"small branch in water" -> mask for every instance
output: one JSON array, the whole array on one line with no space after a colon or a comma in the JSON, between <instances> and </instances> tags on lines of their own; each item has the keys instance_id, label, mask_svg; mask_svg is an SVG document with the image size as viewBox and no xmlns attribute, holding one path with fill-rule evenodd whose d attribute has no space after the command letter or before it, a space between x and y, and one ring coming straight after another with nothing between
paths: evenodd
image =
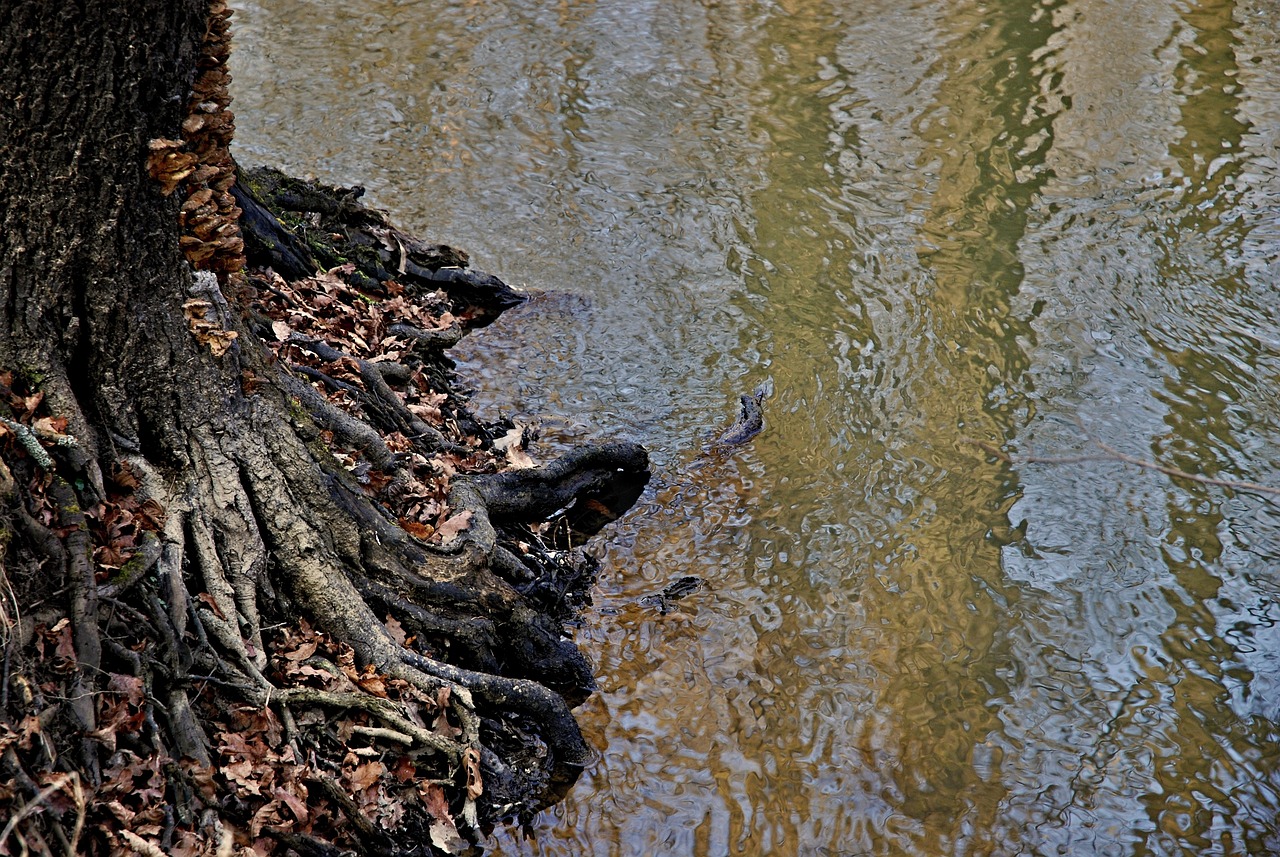
<instances>
[{"instance_id":1,"label":"small branch in water","mask_svg":"<svg viewBox=\"0 0 1280 857\"><path fill-rule=\"evenodd\" d=\"M1280 489L1251 482L1211 477L1195 474L1170 466L1126 454L1096 438L1088 437L1089 441L1102 450L1102 453L1067 456L1038 456L1034 455L1012 456L989 442L971 439L969 442L1009 465L1036 464L1062 465L1098 461L1116 461L1158 472L1173 478L1188 480L1202 484L1272 496L1280 496Z\"/></svg>"}]
</instances>

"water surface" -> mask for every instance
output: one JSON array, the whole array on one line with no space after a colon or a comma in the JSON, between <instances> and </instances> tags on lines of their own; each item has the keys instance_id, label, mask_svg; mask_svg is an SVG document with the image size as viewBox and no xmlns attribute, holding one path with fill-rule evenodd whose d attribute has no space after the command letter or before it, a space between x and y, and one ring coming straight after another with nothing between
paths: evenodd
<instances>
[{"instance_id":1,"label":"water surface","mask_svg":"<svg viewBox=\"0 0 1280 857\"><path fill-rule=\"evenodd\" d=\"M1280 47L1271 3L1048 0L506 2L240 0L234 65L239 157L340 183L357 183L412 232L469 249L476 264L537 294L458 352L481 409L540 421L545 456L579 440L624 437L649 446L659 474L641 506L608 534L597 603L576 636L595 662L602 689L579 713L599 757L564 803L538 817L533 840L503 832L493 853L531 855L1139 855L1280 853L1280 510L1274 495L1171 476L1118 456L1218 479L1280 487L1280 322ZM734 456L706 455L706 440L733 415L737 394L771 382L767 431ZM684 574L708 582L664 616L638 600Z\"/></svg>"}]
</instances>

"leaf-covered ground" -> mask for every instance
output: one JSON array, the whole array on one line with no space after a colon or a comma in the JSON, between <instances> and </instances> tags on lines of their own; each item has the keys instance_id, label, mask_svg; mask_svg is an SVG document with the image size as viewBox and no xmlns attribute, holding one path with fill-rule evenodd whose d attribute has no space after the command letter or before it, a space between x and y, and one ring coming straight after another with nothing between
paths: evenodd
<instances>
[{"instance_id":1,"label":"leaf-covered ground","mask_svg":"<svg viewBox=\"0 0 1280 857\"><path fill-rule=\"evenodd\" d=\"M445 853L461 853L472 845L458 828L474 830L485 785L477 752L467 747L458 766L431 749L432 735L449 742L461 734L445 688L433 697L406 683L357 666L353 651L295 616L264 616L261 640L245 642L266 649L266 677L287 701L287 708L246 704L212 669L192 681L190 702L213 740L210 766L171 756L157 736L165 702L152 693L151 682L170 679L154 652L153 622L136 598L156 598L154 567L166 510L139 493L139 477L123 464L107 475L103 502L68 515L69 488L49 463L72 443L64 421L46 412L42 395L7 371L0 375L0 493L26 520L9 522L16 528L88 554L105 618L103 674L90 699L97 729L79 736L69 710L77 693L77 650L71 618L35 564L9 566L3 575L4 719L0 719L0 854L166 854L173 855L326 853L320 843L354 847L428 818L419 838ZM530 467L527 431L509 422L483 427L467 413L464 398L454 390L443 346L456 341L468 319L442 291L409 293L393 278L361 290L353 263L289 282L270 269L251 270L245 283L251 323L282 368L297 381L299 410L315 411L314 395L333 419L314 439L410 535L446 547L468 527L471 512L449 508L451 478ZM505 544L533 567L554 571L512 582L565 618L584 600L592 569L549 535L567 526L560 520L505 530ZM184 646L206 662L219 656L202 636L204 613L226 620L225 601L209 591L193 591L191 603L164 606L189 613ZM213 303L194 299L186 308L190 331L215 348L234 339L217 336ZM385 627L401 645L434 655L431 641L413 639L388 612ZM61 754L76 746L99 763L92 775ZM423 348L420 332L440 334L440 347Z\"/></svg>"}]
</instances>

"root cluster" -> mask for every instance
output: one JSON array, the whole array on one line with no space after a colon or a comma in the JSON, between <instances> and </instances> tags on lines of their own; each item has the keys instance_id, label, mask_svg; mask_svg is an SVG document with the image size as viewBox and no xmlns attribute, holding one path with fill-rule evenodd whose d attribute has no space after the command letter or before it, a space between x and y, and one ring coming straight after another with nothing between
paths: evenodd
<instances>
[{"instance_id":1,"label":"root cluster","mask_svg":"<svg viewBox=\"0 0 1280 857\"><path fill-rule=\"evenodd\" d=\"M0 497L7 519L0 619L5 633L0 734L0 847L9 853L326 854L463 853L495 822L526 819L570 785L589 755L569 708L594 688L589 664L565 635L564 623L584 601L595 568L579 548L589 536L632 504L649 476L644 451L631 443L586 447L542 466L532 462L527 433L510 422L481 425L455 387L445 348L519 298L498 280L470 271L458 251L422 244L358 205L355 191L294 183L264 172L239 191L245 210L271 207L272 233L247 232L249 246L289 247L308 273L286 278L270 253L252 256L240 294L227 298L215 280L196 277L191 298L206 307L187 326L225 387L213 393L190 390L174 415L184 446L158 455L141 434L102 420L94 448L111 450L88 468L64 417L50 411L32 377L0 373Z\"/></svg>"}]
</instances>

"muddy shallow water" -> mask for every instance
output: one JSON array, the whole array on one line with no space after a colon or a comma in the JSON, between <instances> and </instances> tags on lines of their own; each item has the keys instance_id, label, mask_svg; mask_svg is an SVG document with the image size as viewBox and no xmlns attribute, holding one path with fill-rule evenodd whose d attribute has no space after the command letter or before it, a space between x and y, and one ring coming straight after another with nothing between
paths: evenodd
<instances>
[{"instance_id":1,"label":"muddy shallow water","mask_svg":"<svg viewBox=\"0 0 1280 857\"><path fill-rule=\"evenodd\" d=\"M1048 0L505 2L240 0L234 65L239 159L369 188L369 196L412 231L469 249L476 266L533 289L537 296L458 351L481 408L541 422L544 456L577 439L623 437L648 445L659 473L640 507L607 535L600 591L576 638L594 660L602 689L579 713L599 757L564 803L538 817L533 840L501 833L493 853L564 855L1139 855L1280 853L1280 496L1172 476L1120 456L1198 475L1280 488L1280 47L1271 3ZM707 454L707 441L735 415L738 395L770 382L766 431L734 455ZM685 575L706 581L664 614L639 600Z\"/></svg>"}]
</instances>

